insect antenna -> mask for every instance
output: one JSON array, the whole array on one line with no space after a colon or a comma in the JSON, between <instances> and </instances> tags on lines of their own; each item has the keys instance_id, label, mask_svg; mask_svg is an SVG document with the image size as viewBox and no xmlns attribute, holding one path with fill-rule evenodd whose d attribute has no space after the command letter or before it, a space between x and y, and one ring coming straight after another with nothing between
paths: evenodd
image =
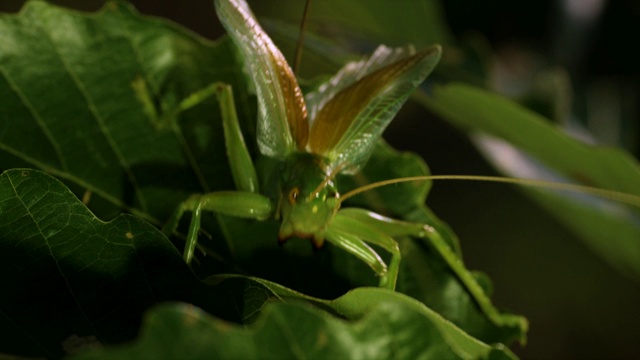
<instances>
[{"instance_id":1,"label":"insect antenna","mask_svg":"<svg viewBox=\"0 0 640 360\"><path fill-rule=\"evenodd\" d=\"M294 75L298 73L299 66L301 59L304 40L304 36L307 20L307 16L309 11L311 0L306 0L300 25L299 35L296 47L293 68Z\"/></svg>"},{"instance_id":2,"label":"insect antenna","mask_svg":"<svg viewBox=\"0 0 640 360\"><path fill-rule=\"evenodd\" d=\"M308 199L309 201L318 194L321 190L321 189L325 187L329 181L333 180L344 167L345 167L346 163L342 163L333 169L332 169L328 176L314 189L314 191L309 194Z\"/></svg>"},{"instance_id":3,"label":"insect antenna","mask_svg":"<svg viewBox=\"0 0 640 360\"><path fill-rule=\"evenodd\" d=\"M461 175L431 175L427 176L417 176L386 180L373 183L351 190L342 196L340 200L342 202L349 198L364 192L377 188L394 184L419 181L451 180L466 181L475 181L516 184L534 187L538 187L575 192L588 194L626 204L640 208L640 196L607 189L602 189L588 186L540 180L519 178L511 178L495 176Z\"/></svg>"}]
</instances>

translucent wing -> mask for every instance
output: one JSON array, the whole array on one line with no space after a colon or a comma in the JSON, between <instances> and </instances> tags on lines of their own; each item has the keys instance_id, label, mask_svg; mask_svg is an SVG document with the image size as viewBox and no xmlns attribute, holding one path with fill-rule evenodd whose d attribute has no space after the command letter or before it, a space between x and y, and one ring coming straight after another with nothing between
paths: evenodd
<instances>
[{"instance_id":1,"label":"translucent wing","mask_svg":"<svg viewBox=\"0 0 640 360\"><path fill-rule=\"evenodd\" d=\"M218 17L240 51L254 81L259 105L259 116L257 128L257 140L261 153L271 157L282 158L296 149L303 150L307 143L309 128L307 117L307 111L302 93L293 73L282 54L257 22L246 1L242 0L215 0L215 6Z\"/></svg>"},{"instance_id":2,"label":"translucent wing","mask_svg":"<svg viewBox=\"0 0 640 360\"><path fill-rule=\"evenodd\" d=\"M330 159L332 167L342 166L344 173L354 173L366 162L377 140L413 90L422 83L438 62L441 54L441 47L435 46L416 53L410 48L391 49L381 45L370 58L361 61L348 64L326 84L307 96L307 102L312 120L307 150L324 156Z\"/></svg>"}]
</instances>

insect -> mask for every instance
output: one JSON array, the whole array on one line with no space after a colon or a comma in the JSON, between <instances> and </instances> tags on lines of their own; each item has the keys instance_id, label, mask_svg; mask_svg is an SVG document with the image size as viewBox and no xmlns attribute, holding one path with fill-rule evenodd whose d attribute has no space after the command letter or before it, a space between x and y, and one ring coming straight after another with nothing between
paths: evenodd
<instances>
[{"instance_id":1,"label":"insect","mask_svg":"<svg viewBox=\"0 0 640 360\"><path fill-rule=\"evenodd\" d=\"M398 244L393 238L404 236L438 238L438 233L430 226L387 218L364 209L340 207L346 198L378 186L406 181L421 181L436 177L423 177L400 179L369 185L341 195L336 178L338 174L354 174L366 163L377 140L413 90L423 82L439 61L442 49L436 45L415 53L410 47L393 49L381 46L369 58L347 64L332 78L313 92L303 95L292 70L279 50L260 26L244 0L215 0L216 13L245 60L254 84L258 101L257 141L260 153L276 162L269 173L259 178L241 133L234 106L232 88L224 84L214 84L211 88L216 94L221 107L226 146L236 190L193 195L181 204L163 229L167 235L173 233L185 211L192 213L184 254L185 262L190 263L194 256L203 211L263 221L271 217L281 221L277 240L284 242L293 237L309 240L314 247L320 248L327 242L353 255L368 265L380 277L379 286L395 290L401 256ZM435 246L472 293L482 293L476 282L459 268L449 248ZM371 243L392 254L388 265L371 247ZM478 180L527 183L521 180L474 177ZM548 185L529 181L530 185Z\"/></svg>"},{"instance_id":2,"label":"insect","mask_svg":"<svg viewBox=\"0 0 640 360\"><path fill-rule=\"evenodd\" d=\"M393 49L381 46L369 58L348 64L318 90L304 97L295 77L283 55L260 26L245 0L215 0L215 7L219 18L246 61L254 82L258 101L257 142L261 154L275 160L277 164L266 178L259 180L239 127L230 86L221 83L214 86L221 107L226 145L236 190L193 195L181 204L164 229L169 234L175 230L184 212L193 212L183 257L188 264L192 261L200 226L201 213L205 211L258 220L274 217L281 222L277 240L284 242L292 237L309 239L314 247L319 248L327 242L352 254L370 266L380 278L379 286L391 289L395 288L401 254L393 236L412 235L422 236L430 230L427 226L389 219L362 209L341 209L342 201L336 179L337 174L354 174L365 164L382 132L414 89L423 82L439 61L441 49L438 45L416 52L410 47ZM392 254L388 266L368 244L375 244Z\"/></svg>"}]
</instances>

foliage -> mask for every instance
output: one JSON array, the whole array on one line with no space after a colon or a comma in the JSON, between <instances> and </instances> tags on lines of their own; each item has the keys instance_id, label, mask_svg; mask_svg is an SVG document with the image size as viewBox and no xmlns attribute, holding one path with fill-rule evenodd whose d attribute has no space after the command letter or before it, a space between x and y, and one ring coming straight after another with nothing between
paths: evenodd
<instances>
[{"instance_id":1,"label":"foliage","mask_svg":"<svg viewBox=\"0 0 640 360\"><path fill-rule=\"evenodd\" d=\"M497 310L490 302L491 284L485 275L471 271L456 277L449 264L461 258L457 236L424 205L428 184L408 184L376 190L351 202L399 218L427 223L443 233L444 243L401 238L402 262L397 293L369 287L377 282L370 270L349 255L327 247L313 254L306 243L292 241L283 248L277 247L275 222L246 221L208 214L204 228L211 239L203 243L207 253L193 272L184 264L177 250L184 245L179 239L172 242L157 231L179 202L192 193L233 188L223 143L218 104L213 99L177 116L171 109L186 96L218 80L231 84L247 139L254 139L255 103L231 44L225 39L212 43L165 21L141 16L127 4L109 3L98 13L85 15L32 0L18 15L0 15L0 165L4 171L0 177L0 272L4 283L0 305L1 353L24 356L53 357L79 353L78 358L122 358L154 353L161 357L273 357L514 358L504 344L525 340L526 319ZM449 118L465 122L481 108L488 114L514 108L514 118L544 128L514 104L493 99L482 90L448 84L432 93L430 83L419 97L422 103ZM380 179L427 174L426 164L416 155L398 152L381 142L360 176L338 179L345 188ZM615 152L603 155L603 164L620 158L617 180L637 175L637 164ZM624 212L622 222L631 240L620 240L633 250L638 229L637 213ZM625 268L637 272L638 260L633 251L614 252L613 259L625 258ZM148 88L154 108L137 98L133 87ZM563 138L556 147L542 147L552 154L577 145ZM529 142L547 144L548 133L525 138ZM513 124L502 123L496 133L513 129ZM633 193L637 189L621 186L621 190ZM612 185L606 179L596 185ZM581 214L567 221L579 221Z\"/></svg>"}]
</instances>

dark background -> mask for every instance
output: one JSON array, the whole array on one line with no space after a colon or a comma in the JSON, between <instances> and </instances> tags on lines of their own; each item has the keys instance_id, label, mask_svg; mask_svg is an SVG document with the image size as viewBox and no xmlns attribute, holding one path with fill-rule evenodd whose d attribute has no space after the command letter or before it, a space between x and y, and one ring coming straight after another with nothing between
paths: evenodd
<instances>
[{"instance_id":1,"label":"dark background","mask_svg":"<svg viewBox=\"0 0 640 360\"><path fill-rule=\"evenodd\" d=\"M428 205L458 233L468 267L488 272L494 283L494 300L497 305L528 317L531 323L528 346L514 349L522 358L592 359L619 358L640 359L640 285L616 272L517 190L501 184L437 183L430 195ZM448 23L458 39L476 31L483 34L497 53L504 49L518 48L534 53L547 63L564 66L569 73L575 93L574 112L579 115L584 113L585 101L581 96L581 90L603 83L623 91L630 103L638 104L640 54L637 50L637 36L640 32L640 2L633 0L613 0L606 3L597 21L582 29L563 14L559 1L446 0L443 5ZM434 174L493 174L493 170L477 153L465 136L417 106L408 104L384 135L396 148L414 151L423 156ZM216 39L223 32L214 14L212 0L192 0L188 2L149 0L130 1L143 13L171 19L210 39ZM624 125L622 139L601 138L603 142L614 145L619 142L638 157L639 149L638 107L631 106ZM104 1L91 0L61 1L52 2L84 10L98 10ZM24 0L0 0L0 12L18 11Z\"/></svg>"}]
</instances>

